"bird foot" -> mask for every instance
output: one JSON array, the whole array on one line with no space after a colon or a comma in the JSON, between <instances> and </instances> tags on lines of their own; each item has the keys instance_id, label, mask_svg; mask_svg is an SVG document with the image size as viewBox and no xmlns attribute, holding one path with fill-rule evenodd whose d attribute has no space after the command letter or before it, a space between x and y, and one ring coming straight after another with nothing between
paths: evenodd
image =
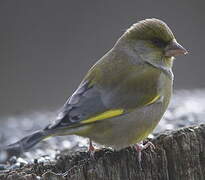
<instances>
[{"instance_id":1,"label":"bird foot","mask_svg":"<svg viewBox=\"0 0 205 180\"><path fill-rule=\"evenodd\" d=\"M90 156L94 158L94 156L96 149L93 145L91 140L89 138L89 146L88 151L90 154Z\"/></svg>"},{"instance_id":2,"label":"bird foot","mask_svg":"<svg viewBox=\"0 0 205 180\"><path fill-rule=\"evenodd\" d=\"M140 165L141 167L142 155L142 151L148 148L149 146L152 152L153 152L155 148L155 146L152 142L148 141L150 142L147 142L144 146L143 143L139 143L134 145L135 150L138 152L138 157Z\"/></svg>"}]
</instances>

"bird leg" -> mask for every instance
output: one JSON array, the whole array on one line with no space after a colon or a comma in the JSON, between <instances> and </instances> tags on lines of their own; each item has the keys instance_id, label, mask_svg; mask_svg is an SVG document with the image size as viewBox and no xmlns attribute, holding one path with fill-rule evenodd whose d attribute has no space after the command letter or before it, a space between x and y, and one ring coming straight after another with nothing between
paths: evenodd
<instances>
[{"instance_id":1,"label":"bird leg","mask_svg":"<svg viewBox=\"0 0 205 180\"><path fill-rule=\"evenodd\" d=\"M88 151L92 157L93 155L94 157L95 150L96 150L92 143L92 141L93 140L89 139L89 146Z\"/></svg>"},{"instance_id":2,"label":"bird leg","mask_svg":"<svg viewBox=\"0 0 205 180\"><path fill-rule=\"evenodd\" d=\"M152 152L155 148L155 145L151 142L150 141L148 142L144 145L143 146L143 142L139 143L134 145L135 150L138 152L138 157L140 165L141 165L142 157L142 151L148 148L149 147L150 147Z\"/></svg>"}]
</instances>

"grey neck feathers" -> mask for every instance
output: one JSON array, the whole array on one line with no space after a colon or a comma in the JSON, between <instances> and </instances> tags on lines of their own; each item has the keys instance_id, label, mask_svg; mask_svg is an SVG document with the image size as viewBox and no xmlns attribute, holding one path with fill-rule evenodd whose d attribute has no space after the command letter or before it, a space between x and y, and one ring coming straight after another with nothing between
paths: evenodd
<instances>
[{"instance_id":1,"label":"grey neck feathers","mask_svg":"<svg viewBox=\"0 0 205 180\"><path fill-rule=\"evenodd\" d=\"M169 79L173 80L174 76L172 70L172 60L170 60L170 63L167 63L162 59L160 64L148 61L141 55L140 54L134 47L133 49L133 44L130 43L130 44L125 41L120 41L120 40L115 44L114 48L117 52L118 51L125 53L128 57L129 55L129 61L135 64L141 64L145 63L155 68L162 70L169 78Z\"/></svg>"},{"instance_id":2,"label":"grey neck feathers","mask_svg":"<svg viewBox=\"0 0 205 180\"><path fill-rule=\"evenodd\" d=\"M154 67L155 68L157 68L161 70L168 76L170 80L173 80L174 79L174 75L171 68L161 65L152 63L152 62L145 61L145 63L146 63Z\"/></svg>"}]
</instances>

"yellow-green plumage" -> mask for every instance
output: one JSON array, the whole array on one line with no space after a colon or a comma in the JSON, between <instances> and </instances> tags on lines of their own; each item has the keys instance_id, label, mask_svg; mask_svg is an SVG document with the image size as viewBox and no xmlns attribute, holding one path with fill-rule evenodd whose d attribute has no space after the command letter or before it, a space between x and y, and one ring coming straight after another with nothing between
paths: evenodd
<instances>
[{"instance_id":1,"label":"yellow-green plumage","mask_svg":"<svg viewBox=\"0 0 205 180\"><path fill-rule=\"evenodd\" d=\"M174 35L165 23L156 19L146 19L135 24L122 35L111 50L102 57L89 71L77 89L64 105L55 121L43 130L37 132L19 141L14 146L24 144L24 149L26 150L46 137L56 135L65 135L74 134L89 138L98 143L119 149L141 141L151 133L163 115L167 108L171 97L173 80L172 67L174 56L186 53L186 50L176 42Z\"/></svg>"},{"instance_id":2,"label":"yellow-green plumage","mask_svg":"<svg viewBox=\"0 0 205 180\"><path fill-rule=\"evenodd\" d=\"M94 124L90 124L80 129L81 131L75 134L87 137L101 144L114 147L118 149L140 141L149 135L153 130L161 118L167 107L172 93L172 79L164 72L147 64L137 65L125 63L122 67L120 63L112 64L108 68L105 61L102 67L100 64L95 65L94 71L90 72L87 78L93 75L92 84L97 84L99 88L108 89L105 93L105 97L117 87L119 87L118 91L115 92L115 96L111 97L116 100L113 101L119 101L115 109L122 108L126 114L122 115L120 111L118 116L108 118L110 117L108 113L106 118ZM104 77L110 77L113 71L117 72L113 78L101 78ZM99 76L95 75L96 71L100 71ZM108 58L107 64L109 62L109 54L105 57ZM126 60L125 55L123 60ZM101 68L97 69L99 65ZM101 79L101 82L97 79ZM129 69L129 71L125 70Z\"/></svg>"}]
</instances>

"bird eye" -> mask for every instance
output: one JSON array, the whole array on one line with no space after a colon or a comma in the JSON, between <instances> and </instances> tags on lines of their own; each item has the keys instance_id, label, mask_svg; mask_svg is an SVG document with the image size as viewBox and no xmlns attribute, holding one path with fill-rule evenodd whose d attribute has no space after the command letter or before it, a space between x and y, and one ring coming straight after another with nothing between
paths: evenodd
<instances>
[{"instance_id":1,"label":"bird eye","mask_svg":"<svg viewBox=\"0 0 205 180\"><path fill-rule=\"evenodd\" d=\"M166 43L160 39L156 38L155 38L150 41L156 46L160 48L167 46L166 45Z\"/></svg>"}]
</instances>

